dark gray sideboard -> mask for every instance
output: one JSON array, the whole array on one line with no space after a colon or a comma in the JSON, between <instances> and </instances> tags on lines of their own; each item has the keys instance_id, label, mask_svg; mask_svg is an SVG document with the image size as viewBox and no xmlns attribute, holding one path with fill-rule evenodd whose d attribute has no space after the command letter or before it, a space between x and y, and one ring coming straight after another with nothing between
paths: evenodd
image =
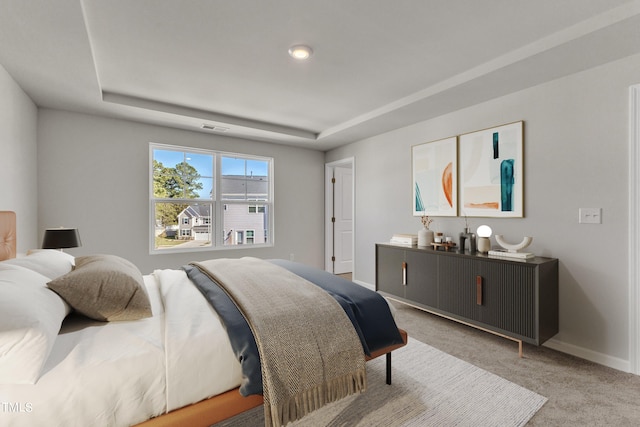
<instances>
[{"instance_id":1,"label":"dark gray sideboard","mask_svg":"<svg viewBox=\"0 0 640 427\"><path fill-rule=\"evenodd\" d=\"M490 257L486 255L470 255L427 248L407 247L384 244L376 244L376 290L385 296L395 300L421 309L519 342L521 356L522 355L522 341L539 346L558 332L558 259L537 257L525 261Z\"/></svg>"}]
</instances>

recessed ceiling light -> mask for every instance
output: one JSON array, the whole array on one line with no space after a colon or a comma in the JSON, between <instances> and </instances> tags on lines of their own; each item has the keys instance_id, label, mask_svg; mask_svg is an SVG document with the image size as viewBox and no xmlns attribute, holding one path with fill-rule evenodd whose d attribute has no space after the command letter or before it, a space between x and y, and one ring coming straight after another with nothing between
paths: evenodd
<instances>
[{"instance_id":1,"label":"recessed ceiling light","mask_svg":"<svg viewBox=\"0 0 640 427\"><path fill-rule=\"evenodd\" d=\"M288 51L289 55L295 59L300 60L306 60L312 55L313 51L309 46L303 45L295 45L290 47Z\"/></svg>"}]
</instances>

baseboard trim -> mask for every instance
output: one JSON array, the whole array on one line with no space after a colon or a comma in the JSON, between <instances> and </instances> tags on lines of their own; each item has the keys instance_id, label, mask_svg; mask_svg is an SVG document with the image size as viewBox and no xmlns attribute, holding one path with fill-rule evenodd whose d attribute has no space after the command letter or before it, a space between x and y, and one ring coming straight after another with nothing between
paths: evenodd
<instances>
[{"instance_id":1,"label":"baseboard trim","mask_svg":"<svg viewBox=\"0 0 640 427\"><path fill-rule=\"evenodd\" d=\"M353 282L362 286L368 289L375 291L375 286L365 282L357 280L354 279Z\"/></svg>"},{"instance_id":2,"label":"baseboard trim","mask_svg":"<svg viewBox=\"0 0 640 427\"><path fill-rule=\"evenodd\" d=\"M591 350L564 342L557 339L551 338L543 344L543 346L568 354L605 366L625 372L631 372L631 368L630 361L622 359Z\"/></svg>"}]
</instances>

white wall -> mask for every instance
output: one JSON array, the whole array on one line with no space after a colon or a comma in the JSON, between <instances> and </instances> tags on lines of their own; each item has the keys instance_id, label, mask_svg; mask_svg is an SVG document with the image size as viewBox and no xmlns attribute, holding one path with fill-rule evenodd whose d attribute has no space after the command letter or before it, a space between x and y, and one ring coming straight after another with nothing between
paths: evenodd
<instances>
[{"instance_id":1,"label":"white wall","mask_svg":"<svg viewBox=\"0 0 640 427\"><path fill-rule=\"evenodd\" d=\"M38 112L38 151L39 163L38 200L39 204L38 231L41 237L46 227L71 226L79 228L83 247L69 250L73 255L104 253L116 254L131 260L146 274L157 268L176 268L190 261L224 257L256 256L262 258L289 258L293 253L296 261L323 268L323 196L324 152L174 129L88 115L43 109ZM176 254L149 255L149 142L162 143L274 157L275 199L275 247L241 250L222 250Z\"/></svg>"},{"instance_id":2,"label":"white wall","mask_svg":"<svg viewBox=\"0 0 640 427\"><path fill-rule=\"evenodd\" d=\"M560 258L560 332L548 345L623 370L629 369L628 316L628 198L629 86L640 82L640 56L634 56L427 121L354 143L327 153L326 162L354 156L356 164L356 218L355 279L371 284L375 281L375 242L386 242L393 233L416 233L420 226L419 219L411 216L411 146L524 119L525 171L525 219L469 219L473 229L485 222L508 240L518 241L524 236L535 237L530 250L538 255ZM464 226L462 218L437 218L431 228L457 236ZM579 207L602 207L602 225L578 224Z\"/></svg>"},{"instance_id":3,"label":"white wall","mask_svg":"<svg viewBox=\"0 0 640 427\"><path fill-rule=\"evenodd\" d=\"M11 210L17 213L17 253L23 253L37 245L37 107L6 71L0 64L0 210Z\"/></svg>"}]
</instances>

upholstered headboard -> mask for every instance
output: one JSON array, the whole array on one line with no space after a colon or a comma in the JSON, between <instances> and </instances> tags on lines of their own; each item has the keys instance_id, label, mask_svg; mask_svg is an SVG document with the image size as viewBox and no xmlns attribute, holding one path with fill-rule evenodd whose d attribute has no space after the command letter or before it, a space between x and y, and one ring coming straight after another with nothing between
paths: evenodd
<instances>
[{"instance_id":1,"label":"upholstered headboard","mask_svg":"<svg viewBox=\"0 0 640 427\"><path fill-rule=\"evenodd\" d=\"M4 260L16 257L16 214L12 211L0 211L0 260Z\"/></svg>"}]
</instances>

